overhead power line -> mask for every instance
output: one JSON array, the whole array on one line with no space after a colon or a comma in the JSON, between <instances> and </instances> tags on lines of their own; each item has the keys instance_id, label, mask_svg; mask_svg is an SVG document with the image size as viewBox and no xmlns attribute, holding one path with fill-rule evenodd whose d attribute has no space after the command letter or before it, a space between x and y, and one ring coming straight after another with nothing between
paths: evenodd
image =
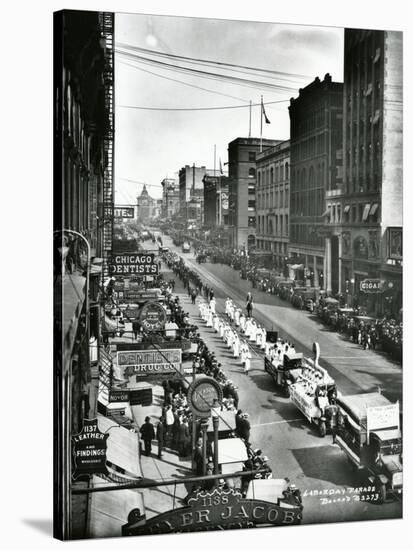
<instances>
[{"instance_id":1,"label":"overhead power line","mask_svg":"<svg viewBox=\"0 0 413 550\"><path fill-rule=\"evenodd\" d=\"M221 106L208 107L190 108L173 108L151 107L138 106L124 105L116 105L117 108L135 109L139 110L158 111L200 111L223 110L245 108L249 108L251 105L243 105ZM279 100L277 101L265 102L264 105L269 105L281 103L289 102L289 100ZM252 103L251 107L261 106L261 103Z\"/></svg>"},{"instance_id":2,"label":"overhead power line","mask_svg":"<svg viewBox=\"0 0 413 550\"><path fill-rule=\"evenodd\" d=\"M197 64L201 64L214 65L222 67L238 68L245 69L256 72L267 73L265 74L288 76L297 79L307 79L312 77L307 75L261 68L253 67L231 63L196 58L165 53L130 45L131 44L119 43L117 45L122 48L141 52L152 55L183 60L190 62L194 62Z\"/></svg>"},{"instance_id":3,"label":"overhead power line","mask_svg":"<svg viewBox=\"0 0 413 550\"><path fill-rule=\"evenodd\" d=\"M187 86L204 91L216 94L233 99L239 99L237 100L248 102L248 100L227 94L214 90L207 89L196 85L192 84L176 79L155 73L142 68L135 65L131 63L128 63L124 61L120 61L121 64L126 65L143 72L171 81Z\"/></svg>"},{"instance_id":4,"label":"overhead power line","mask_svg":"<svg viewBox=\"0 0 413 550\"><path fill-rule=\"evenodd\" d=\"M163 186L160 185L162 184L152 184L128 178L119 177L116 179L118 179L132 183L141 185L145 185L148 187L157 187L158 189Z\"/></svg>"},{"instance_id":5,"label":"overhead power line","mask_svg":"<svg viewBox=\"0 0 413 550\"><path fill-rule=\"evenodd\" d=\"M275 84L262 81L246 79L234 76L222 74L223 73L215 73L187 67L180 66L165 62L151 59L127 52L123 52L119 50L115 50L118 54L137 61L144 63L158 66L175 71L187 73L201 77L208 78L217 79L239 85L245 85L262 88L264 87L283 92L297 92L297 87L288 86Z\"/></svg>"}]
</instances>

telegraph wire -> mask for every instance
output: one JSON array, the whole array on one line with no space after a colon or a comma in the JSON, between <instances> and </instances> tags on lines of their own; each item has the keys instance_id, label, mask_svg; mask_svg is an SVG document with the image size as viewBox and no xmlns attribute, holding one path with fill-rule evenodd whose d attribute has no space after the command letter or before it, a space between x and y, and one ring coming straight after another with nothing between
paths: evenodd
<instances>
[{"instance_id":1,"label":"telegraph wire","mask_svg":"<svg viewBox=\"0 0 413 550\"><path fill-rule=\"evenodd\" d=\"M209 107L187 108L174 108L152 107L139 106L123 105L116 105L117 108L122 108L142 110L155 111L201 111L224 110L231 109L248 108L250 107L249 103L248 105L242 105L220 106ZM285 100L280 100L268 102L265 102L264 105L269 105L288 102L291 100L287 99ZM252 103L251 107L261 106L261 103Z\"/></svg>"},{"instance_id":2,"label":"telegraph wire","mask_svg":"<svg viewBox=\"0 0 413 550\"><path fill-rule=\"evenodd\" d=\"M214 66L215 65L225 67L241 68L253 71L276 75L289 76L294 77L294 79L307 79L312 77L307 75L273 70L253 67L231 63L210 60L206 60L173 54L169 54L126 44L122 43L118 43L118 46L122 48L137 51L152 55L170 58L185 60L188 62L194 62L198 64L206 64Z\"/></svg>"},{"instance_id":3,"label":"telegraph wire","mask_svg":"<svg viewBox=\"0 0 413 550\"><path fill-rule=\"evenodd\" d=\"M183 72L206 78L219 79L225 80L230 82L233 84L260 87L260 88L265 87L284 92L296 92L298 87L293 87L273 84L255 80L251 80L233 76L210 72L192 68L179 66L164 62L163 61L153 60L134 54L118 50L114 50L120 55L137 60L140 62L148 64L157 65L165 68L171 70Z\"/></svg>"},{"instance_id":4,"label":"telegraph wire","mask_svg":"<svg viewBox=\"0 0 413 550\"><path fill-rule=\"evenodd\" d=\"M126 65L143 72L168 80L200 90L228 97L232 99L238 99L238 100L247 102L250 101L245 99L234 96L217 91L208 89L192 84L176 79L155 73L142 68L132 64L124 61L120 61L121 64Z\"/></svg>"}]
</instances>

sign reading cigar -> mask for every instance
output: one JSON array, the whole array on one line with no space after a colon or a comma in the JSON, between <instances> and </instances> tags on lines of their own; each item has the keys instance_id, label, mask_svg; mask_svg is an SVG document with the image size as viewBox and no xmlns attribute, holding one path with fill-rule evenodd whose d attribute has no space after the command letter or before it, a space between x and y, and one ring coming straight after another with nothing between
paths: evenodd
<instances>
[{"instance_id":1,"label":"sign reading cigar","mask_svg":"<svg viewBox=\"0 0 413 550\"><path fill-rule=\"evenodd\" d=\"M134 374L141 377L150 376L156 374L171 374L177 371L181 373L182 359L182 349L162 349L160 350L119 351L118 350L117 355L118 367L126 367L126 374L129 376Z\"/></svg>"},{"instance_id":2,"label":"sign reading cigar","mask_svg":"<svg viewBox=\"0 0 413 550\"><path fill-rule=\"evenodd\" d=\"M188 404L194 414L199 417L206 417L210 416L212 407L213 407L218 403L222 402L223 395L221 387L213 378L203 377L198 379L189 386L188 391Z\"/></svg>"},{"instance_id":3,"label":"sign reading cigar","mask_svg":"<svg viewBox=\"0 0 413 550\"><path fill-rule=\"evenodd\" d=\"M122 254L112 254L110 264L110 275L132 275L136 276L157 275L158 273L158 264L155 260L154 254L146 253L126 253Z\"/></svg>"},{"instance_id":4,"label":"sign reading cigar","mask_svg":"<svg viewBox=\"0 0 413 550\"><path fill-rule=\"evenodd\" d=\"M297 504L285 502L280 498L278 504L261 500L242 498L241 493L233 489L221 489L217 488L211 492L203 491L192 495L188 500L188 506L174 509L161 514L147 520L145 524L139 523L126 524L122 528L123 536L203 531L214 530L218 529L222 530L238 528L252 528L258 525L292 525L301 523L302 517L302 507Z\"/></svg>"},{"instance_id":5,"label":"sign reading cigar","mask_svg":"<svg viewBox=\"0 0 413 550\"><path fill-rule=\"evenodd\" d=\"M107 474L106 462L107 442L108 434L99 431L97 418L93 419L84 419L82 431L76 435L72 436L73 475L72 476L75 480L81 477L99 473L103 474Z\"/></svg>"}]
</instances>

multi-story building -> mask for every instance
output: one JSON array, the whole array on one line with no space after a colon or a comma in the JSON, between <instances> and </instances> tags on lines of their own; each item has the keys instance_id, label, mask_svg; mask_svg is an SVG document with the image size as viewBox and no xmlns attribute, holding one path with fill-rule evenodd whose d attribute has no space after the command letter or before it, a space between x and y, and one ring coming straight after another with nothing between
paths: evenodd
<instances>
[{"instance_id":1,"label":"multi-story building","mask_svg":"<svg viewBox=\"0 0 413 550\"><path fill-rule=\"evenodd\" d=\"M221 225L226 226L228 225L228 181L227 177L220 175L213 176L205 175L203 179L204 187L204 225L210 229Z\"/></svg>"},{"instance_id":2,"label":"multi-story building","mask_svg":"<svg viewBox=\"0 0 413 550\"><path fill-rule=\"evenodd\" d=\"M157 203L156 199L152 198L147 191L146 185L145 183L140 194L137 198L137 220L142 223L146 223L153 218L156 217L156 209Z\"/></svg>"},{"instance_id":3,"label":"multi-story building","mask_svg":"<svg viewBox=\"0 0 413 550\"><path fill-rule=\"evenodd\" d=\"M71 437L81 431L84 419L95 419L98 388L98 377L103 351L99 349L102 294L100 276L108 272L108 264L112 249L114 194L113 173L114 110L114 14L66 10L54 13L54 103L55 107L54 216L54 398L55 421L54 456L55 518L55 537L67 539L86 537L89 502L88 496L72 496L71 489L75 484L72 478L72 458Z\"/></svg>"},{"instance_id":4,"label":"multi-story building","mask_svg":"<svg viewBox=\"0 0 413 550\"><path fill-rule=\"evenodd\" d=\"M327 191L327 212L326 225L329 232L326 240L327 266L332 275L333 289L354 298L359 305L365 305L373 313L390 312L397 316L401 307L402 277L402 38L402 32L346 29L344 49L343 156L343 185ZM381 280L382 295L366 294L361 290L360 283L366 279Z\"/></svg>"},{"instance_id":5,"label":"multi-story building","mask_svg":"<svg viewBox=\"0 0 413 550\"><path fill-rule=\"evenodd\" d=\"M256 245L256 156L260 149L264 150L277 144L277 140L254 138L237 138L228 144L228 163L229 171L228 175L229 215L229 243L231 247L246 250L255 249Z\"/></svg>"},{"instance_id":6,"label":"multi-story building","mask_svg":"<svg viewBox=\"0 0 413 550\"><path fill-rule=\"evenodd\" d=\"M197 167L195 165L191 166L187 165L179 170L179 190L180 214L187 223L195 224L199 227L203 225L203 178L205 174L214 175L214 170L208 170L205 166Z\"/></svg>"},{"instance_id":7,"label":"multi-story building","mask_svg":"<svg viewBox=\"0 0 413 550\"><path fill-rule=\"evenodd\" d=\"M294 266L294 277L300 280L309 279L312 285L331 290L337 290L337 280L333 281L328 261L326 267L324 222L326 214L326 192L335 191L342 187L342 139L343 83L333 82L330 75L326 74L322 82L318 77L311 83L300 91L297 98L291 99L289 108L290 122L290 222L289 263ZM339 251L336 246L330 253L335 257Z\"/></svg>"},{"instance_id":8,"label":"multi-story building","mask_svg":"<svg viewBox=\"0 0 413 550\"><path fill-rule=\"evenodd\" d=\"M180 201L179 194L179 186L177 180L173 178L165 178L161 183L163 188L162 203L162 217L170 219L175 215L179 213L179 205Z\"/></svg>"},{"instance_id":9,"label":"multi-story building","mask_svg":"<svg viewBox=\"0 0 413 550\"><path fill-rule=\"evenodd\" d=\"M256 155L257 178L256 197L257 227L256 226L257 251L265 252L270 256L272 265L277 268L283 268L288 255L289 229L289 191L290 169L290 141L284 141Z\"/></svg>"}]
</instances>

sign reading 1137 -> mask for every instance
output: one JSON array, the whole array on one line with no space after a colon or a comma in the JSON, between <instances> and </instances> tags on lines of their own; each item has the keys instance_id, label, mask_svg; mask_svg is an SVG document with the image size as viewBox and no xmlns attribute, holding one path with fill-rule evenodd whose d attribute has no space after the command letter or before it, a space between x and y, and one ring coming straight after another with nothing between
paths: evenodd
<instances>
[{"instance_id":1,"label":"sign reading 1137","mask_svg":"<svg viewBox=\"0 0 413 550\"><path fill-rule=\"evenodd\" d=\"M136 253L132 254L126 253L128 254L114 254L111 256L110 267L110 275L141 275L143 276L148 275L158 275L158 264L156 263L154 254L144 253Z\"/></svg>"}]
</instances>

